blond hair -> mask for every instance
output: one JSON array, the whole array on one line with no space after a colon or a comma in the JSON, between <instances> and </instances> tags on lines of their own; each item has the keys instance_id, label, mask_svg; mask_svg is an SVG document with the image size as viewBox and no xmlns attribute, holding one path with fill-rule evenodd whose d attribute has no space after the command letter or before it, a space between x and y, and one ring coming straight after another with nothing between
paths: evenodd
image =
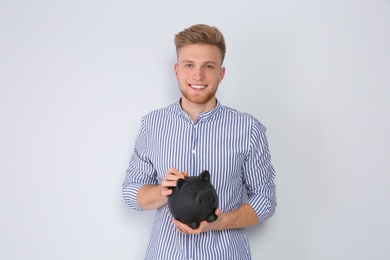
<instances>
[{"instance_id":1,"label":"blond hair","mask_svg":"<svg viewBox=\"0 0 390 260\"><path fill-rule=\"evenodd\" d=\"M174 40L176 48L176 53L183 47L190 44L206 44L214 46L217 46L220 51L223 63L226 51L226 47L224 37L222 33L216 27L203 24L198 24L190 27L176 34Z\"/></svg>"}]
</instances>

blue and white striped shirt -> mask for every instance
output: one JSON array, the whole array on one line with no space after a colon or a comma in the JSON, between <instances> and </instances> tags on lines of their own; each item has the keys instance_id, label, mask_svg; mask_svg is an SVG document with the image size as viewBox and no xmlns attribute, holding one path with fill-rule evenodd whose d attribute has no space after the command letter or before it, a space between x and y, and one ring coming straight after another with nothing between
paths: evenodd
<instances>
[{"instance_id":1,"label":"blue and white striped shirt","mask_svg":"<svg viewBox=\"0 0 390 260\"><path fill-rule=\"evenodd\" d=\"M246 189L247 194L245 202L252 206L258 217L259 223L270 217L275 211L276 203L274 179L275 175L274 169L271 163L267 140L265 134L265 127L251 115L242 113L230 108L223 106L217 100L217 105L213 110L199 114L197 122L193 122L190 118L182 109L179 102L162 109L154 111L142 118L140 132L135 144L134 152L131 158L123 185L123 195L126 202L133 209L142 211L136 199L139 188L146 184L159 184L164 178L168 169L174 167L180 171L187 172L189 176L197 176L204 170L208 170L210 174L210 180L217 192L219 199L219 208L224 212L228 212L238 208L243 202L244 191L243 184ZM251 259L249 244L245 229L234 229L219 231L209 231L196 235L185 235L178 232L172 223L172 217L167 206L164 205L157 210L145 259L150 260L182 260L186 259L201 260L225 260L229 259L242 260Z\"/></svg>"}]
</instances>

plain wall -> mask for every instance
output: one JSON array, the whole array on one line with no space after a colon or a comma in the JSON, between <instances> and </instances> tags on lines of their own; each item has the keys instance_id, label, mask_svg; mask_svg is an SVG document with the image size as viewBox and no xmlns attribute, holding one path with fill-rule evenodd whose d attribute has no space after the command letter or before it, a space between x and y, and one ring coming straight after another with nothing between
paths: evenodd
<instances>
[{"instance_id":1,"label":"plain wall","mask_svg":"<svg viewBox=\"0 0 390 260\"><path fill-rule=\"evenodd\" d=\"M390 155L390 2L385 0L277 1L126 1L122 0L102 1L82 0L54 1L0 0L0 259L14 260L29 259L143 259L154 215L153 211L139 213L129 209L122 200L121 186L140 124L140 118L149 111L177 101L180 95L173 71L175 61L174 34L195 23L205 23L217 26L224 33L227 45L226 75L217 94L221 103L255 115L266 127L276 174L278 208L274 216L261 225L249 230L253 259L304 260L357 259L390 259L390 253L390 188L389 160Z\"/></svg>"}]
</instances>

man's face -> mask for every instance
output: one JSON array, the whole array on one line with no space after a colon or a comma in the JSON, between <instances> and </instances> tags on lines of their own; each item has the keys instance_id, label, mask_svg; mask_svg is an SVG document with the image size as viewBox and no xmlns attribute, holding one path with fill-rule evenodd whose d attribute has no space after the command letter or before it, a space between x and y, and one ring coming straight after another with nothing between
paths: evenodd
<instances>
[{"instance_id":1,"label":"man's face","mask_svg":"<svg viewBox=\"0 0 390 260\"><path fill-rule=\"evenodd\" d=\"M175 72L183 98L185 102L200 105L206 105L215 104L215 95L219 84L223 79L225 72L225 68L221 68L222 60L221 54L217 46L203 44L190 44L179 49L178 54L178 63L175 64Z\"/></svg>"}]
</instances>

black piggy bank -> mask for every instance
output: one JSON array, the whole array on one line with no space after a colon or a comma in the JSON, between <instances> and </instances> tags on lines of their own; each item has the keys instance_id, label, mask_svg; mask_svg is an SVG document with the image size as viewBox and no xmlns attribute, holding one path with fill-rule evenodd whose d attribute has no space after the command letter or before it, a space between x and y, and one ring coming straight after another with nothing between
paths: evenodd
<instances>
[{"instance_id":1,"label":"black piggy bank","mask_svg":"<svg viewBox=\"0 0 390 260\"><path fill-rule=\"evenodd\" d=\"M185 179L178 179L176 184L177 186L172 188L173 192L168 198L168 207L173 217L181 222L186 224L193 229L197 229L199 226L201 221L205 220L209 222L214 222L217 218L215 211L218 206L218 197L214 187L210 182L210 174L206 169L197 177L189 177Z\"/></svg>"}]
</instances>

